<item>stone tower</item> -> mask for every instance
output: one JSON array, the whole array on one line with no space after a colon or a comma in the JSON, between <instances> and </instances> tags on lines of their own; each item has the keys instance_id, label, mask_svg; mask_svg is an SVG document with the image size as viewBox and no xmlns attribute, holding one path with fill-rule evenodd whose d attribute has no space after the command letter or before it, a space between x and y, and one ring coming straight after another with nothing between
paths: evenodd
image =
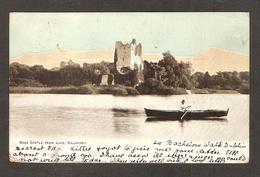
<instances>
[{"instance_id":1,"label":"stone tower","mask_svg":"<svg viewBox=\"0 0 260 177\"><path fill-rule=\"evenodd\" d=\"M132 39L132 42L129 44L124 44L120 41L117 41L115 45L114 62L116 69L119 73L124 74L124 68L128 68L139 72L143 71L142 49L142 46L139 42L138 46L135 39Z\"/></svg>"}]
</instances>

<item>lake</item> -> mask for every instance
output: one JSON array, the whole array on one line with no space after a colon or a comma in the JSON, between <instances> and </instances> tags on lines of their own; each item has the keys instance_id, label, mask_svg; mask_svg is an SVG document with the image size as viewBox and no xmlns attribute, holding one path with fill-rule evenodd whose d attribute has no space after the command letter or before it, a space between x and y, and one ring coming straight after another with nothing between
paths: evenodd
<instances>
[{"instance_id":1,"label":"lake","mask_svg":"<svg viewBox=\"0 0 260 177\"><path fill-rule=\"evenodd\" d=\"M11 143L20 139L65 139L63 138L76 139L102 139L106 140L110 139L136 139L137 141L143 139L153 139L157 138L164 139L172 139L202 141L209 140L244 141L248 141L249 137L249 95L231 94L208 94L202 95L198 94L166 96L149 96L123 97L108 95L98 95L42 94L10 94L10 137ZM146 121L146 116L144 111L144 107L150 108L171 109L179 109L182 98L186 100L187 104L192 106L192 109L230 109L226 120L222 121L212 120L194 120L181 122L177 121ZM114 108L130 110L127 112L122 112L114 111Z\"/></svg>"}]
</instances>

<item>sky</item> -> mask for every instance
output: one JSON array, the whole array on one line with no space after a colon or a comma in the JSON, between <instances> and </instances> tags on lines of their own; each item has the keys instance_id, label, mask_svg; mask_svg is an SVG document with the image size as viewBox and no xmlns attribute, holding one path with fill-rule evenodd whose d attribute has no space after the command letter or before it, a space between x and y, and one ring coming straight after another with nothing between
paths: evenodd
<instances>
[{"instance_id":1,"label":"sky","mask_svg":"<svg viewBox=\"0 0 260 177\"><path fill-rule=\"evenodd\" d=\"M169 12L161 13L157 12L131 13L108 13L103 12L99 13L10 13L9 31L10 47L10 58L33 52L46 52L55 50L58 46L63 49L67 49L79 51L85 51L101 49L114 49L115 45L115 41L131 42L132 38L136 38L137 42L141 42L145 53L161 53L169 50L175 56L183 56L194 55L207 48L221 48L247 54L249 54L249 13L243 12L182 12Z\"/></svg>"}]
</instances>

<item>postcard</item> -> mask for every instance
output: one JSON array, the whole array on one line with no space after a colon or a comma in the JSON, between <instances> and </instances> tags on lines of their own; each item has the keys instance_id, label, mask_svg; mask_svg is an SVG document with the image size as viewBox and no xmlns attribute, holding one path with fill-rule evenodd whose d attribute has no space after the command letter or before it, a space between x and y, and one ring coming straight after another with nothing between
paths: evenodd
<instances>
[{"instance_id":1,"label":"postcard","mask_svg":"<svg viewBox=\"0 0 260 177\"><path fill-rule=\"evenodd\" d=\"M9 27L10 40L9 87L10 96L9 113L9 158L11 162L22 163L215 163L249 163L249 97L250 91L249 60L249 13L245 12L119 12L52 13L12 12L10 16Z\"/></svg>"}]
</instances>

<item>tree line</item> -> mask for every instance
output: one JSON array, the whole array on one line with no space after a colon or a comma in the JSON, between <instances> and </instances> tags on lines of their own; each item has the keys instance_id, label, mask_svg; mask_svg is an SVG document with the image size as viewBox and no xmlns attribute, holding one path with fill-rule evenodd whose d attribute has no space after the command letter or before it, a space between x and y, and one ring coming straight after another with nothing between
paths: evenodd
<instances>
[{"instance_id":1,"label":"tree line","mask_svg":"<svg viewBox=\"0 0 260 177\"><path fill-rule=\"evenodd\" d=\"M40 65L29 66L24 64L17 63L17 62L10 64L9 69L9 86L30 86L34 87L41 86L78 86L86 84L97 84L100 79L100 76L104 74L110 74L113 70L113 64L103 61L99 63L90 64L84 63L82 67L78 64L71 61L65 62L61 62L60 67L58 68L47 69Z\"/></svg>"},{"instance_id":2,"label":"tree line","mask_svg":"<svg viewBox=\"0 0 260 177\"><path fill-rule=\"evenodd\" d=\"M204 72L196 72L192 74L192 65L189 63L179 62L173 57L169 51L164 53L163 54L163 59L158 62L159 63L154 63L145 61L145 70L144 74L145 78L145 82L138 88L147 93L152 92L163 91L163 90L167 91L167 88L180 88L191 89L195 88L202 89L230 90L236 90L242 93L249 93L249 79L250 79L248 71L240 72L235 71L231 72L225 72L227 71L222 72L220 71L215 74L211 75L207 72L203 73Z\"/></svg>"},{"instance_id":3,"label":"tree line","mask_svg":"<svg viewBox=\"0 0 260 177\"><path fill-rule=\"evenodd\" d=\"M114 63L104 62L90 64L85 62L82 66L70 60L67 62L61 62L59 67L51 69L47 69L40 65L29 66L15 62L9 65L9 85L12 86L36 87L65 86L79 86L87 84L99 85L102 75L106 74L115 79L115 83L122 84L120 85L134 86L138 83L137 72L129 69L129 73L125 75L120 75L115 68ZM245 93L249 93L249 72L239 72L235 71L231 72L218 72L215 74L211 75L207 72L203 73L199 72L192 73L192 65L189 63L179 62L172 56L170 52L165 52L162 59L157 62L150 62L144 61L144 81L138 85L139 90L155 88L155 89L168 88L183 88L188 89L197 88L202 89L206 88L213 89L238 90Z\"/></svg>"}]
</instances>

